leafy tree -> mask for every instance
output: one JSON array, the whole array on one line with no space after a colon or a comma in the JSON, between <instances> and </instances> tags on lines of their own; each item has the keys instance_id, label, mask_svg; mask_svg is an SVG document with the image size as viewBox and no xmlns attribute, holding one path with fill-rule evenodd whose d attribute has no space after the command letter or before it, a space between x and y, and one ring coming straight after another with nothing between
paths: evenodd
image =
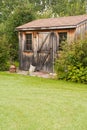
<instances>
[{"instance_id":1,"label":"leafy tree","mask_svg":"<svg viewBox=\"0 0 87 130\"><path fill-rule=\"evenodd\" d=\"M59 16L70 15L75 15L82 14L86 13L86 0L13 0L15 1L9 0L0 0L0 22L3 22L7 20L11 13L13 13L15 9L19 7L20 9L20 6L27 5L25 4L30 5L30 3L33 7L34 5L34 11L37 12L37 11L42 12L45 10L43 9L51 8L53 13L59 15Z\"/></svg>"},{"instance_id":2,"label":"leafy tree","mask_svg":"<svg viewBox=\"0 0 87 130\"><path fill-rule=\"evenodd\" d=\"M6 41L6 39L5 35L2 37L0 37L0 71L3 70L8 70L9 66L9 61L8 63L9 59L9 47Z\"/></svg>"},{"instance_id":3,"label":"leafy tree","mask_svg":"<svg viewBox=\"0 0 87 130\"><path fill-rule=\"evenodd\" d=\"M70 2L68 2L67 7L68 7L67 10L67 14L70 15L80 15L85 13L86 12L85 5L85 0L77 0L79 1L75 0L70 0Z\"/></svg>"},{"instance_id":4,"label":"leafy tree","mask_svg":"<svg viewBox=\"0 0 87 130\"><path fill-rule=\"evenodd\" d=\"M20 25L28 22L36 18L35 17L33 14L33 9L31 9L31 6L25 5L22 6L21 5L19 9L19 7L15 9L13 13L9 15L11 16L9 18L6 22L5 27L5 31L8 43L10 46L10 56L12 60L16 60L18 57L18 38L17 34L16 27Z\"/></svg>"},{"instance_id":5,"label":"leafy tree","mask_svg":"<svg viewBox=\"0 0 87 130\"><path fill-rule=\"evenodd\" d=\"M53 7L53 12L59 14L57 15L62 16L66 15L67 1L68 0L52 0L51 3L50 2L52 9Z\"/></svg>"},{"instance_id":6,"label":"leafy tree","mask_svg":"<svg viewBox=\"0 0 87 130\"><path fill-rule=\"evenodd\" d=\"M37 19L46 18L58 17L56 13L53 13L53 12L52 8L49 7L45 9L41 12L42 11L37 11L36 17Z\"/></svg>"},{"instance_id":7,"label":"leafy tree","mask_svg":"<svg viewBox=\"0 0 87 130\"><path fill-rule=\"evenodd\" d=\"M9 16L13 13L15 9L19 7L19 8L24 5L26 4L29 5L30 4L28 0L0 0L0 13L1 17L0 18L0 22L3 22L7 20Z\"/></svg>"},{"instance_id":8,"label":"leafy tree","mask_svg":"<svg viewBox=\"0 0 87 130\"><path fill-rule=\"evenodd\" d=\"M43 12L44 10L45 9L49 6L48 1L49 0L29 0L30 2L30 3L34 4L36 12L37 11Z\"/></svg>"}]
</instances>

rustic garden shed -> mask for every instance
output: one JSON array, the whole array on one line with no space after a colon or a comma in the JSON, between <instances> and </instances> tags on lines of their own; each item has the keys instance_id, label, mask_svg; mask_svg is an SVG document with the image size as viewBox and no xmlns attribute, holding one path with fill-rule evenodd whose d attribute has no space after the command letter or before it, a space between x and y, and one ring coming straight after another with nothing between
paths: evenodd
<instances>
[{"instance_id":1,"label":"rustic garden shed","mask_svg":"<svg viewBox=\"0 0 87 130\"><path fill-rule=\"evenodd\" d=\"M25 24L16 28L19 33L18 32L19 40L19 55L20 65L20 69L24 70L28 70L30 66L30 64L34 65L36 68L36 70L43 70L49 72L53 72L54 70L54 61L57 55L58 51L60 51L62 42L63 41L67 40L67 41L69 44L75 40L79 38L84 38L85 34L87 30L87 15L81 15L77 16L70 16L66 17L52 18L35 20L31 22Z\"/></svg>"}]
</instances>

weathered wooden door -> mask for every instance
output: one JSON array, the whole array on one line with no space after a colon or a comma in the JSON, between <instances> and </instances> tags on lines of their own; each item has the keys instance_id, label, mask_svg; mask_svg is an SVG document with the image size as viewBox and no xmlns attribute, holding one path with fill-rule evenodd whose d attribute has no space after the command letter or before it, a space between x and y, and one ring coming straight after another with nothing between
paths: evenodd
<instances>
[{"instance_id":1,"label":"weathered wooden door","mask_svg":"<svg viewBox=\"0 0 87 130\"><path fill-rule=\"evenodd\" d=\"M37 65L36 66L37 70L43 70L49 72L54 72L54 63L55 57L57 53L58 48L58 44L57 35L53 32L40 32L38 35L38 42L37 57Z\"/></svg>"}]
</instances>

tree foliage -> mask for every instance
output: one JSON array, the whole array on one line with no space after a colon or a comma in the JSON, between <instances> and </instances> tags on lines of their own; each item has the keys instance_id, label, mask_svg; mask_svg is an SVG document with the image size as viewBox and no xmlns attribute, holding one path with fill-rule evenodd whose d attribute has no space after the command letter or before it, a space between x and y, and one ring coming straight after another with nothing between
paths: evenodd
<instances>
[{"instance_id":1,"label":"tree foliage","mask_svg":"<svg viewBox=\"0 0 87 130\"><path fill-rule=\"evenodd\" d=\"M86 8L87 8L86 4L86 0L13 0L15 1L9 0L0 0L0 22L5 22L3 21L7 20L11 13L13 13L15 9L19 7L19 8L24 5L28 5L29 7L30 3L34 8L35 14L38 11L43 12L44 10L44 9L48 8L48 7L52 9L52 13L58 13L56 14L60 16L69 15L75 15L82 14L86 13Z\"/></svg>"},{"instance_id":2,"label":"tree foliage","mask_svg":"<svg viewBox=\"0 0 87 130\"><path fill-rule=\"evenodd\" d=\"M3 70L8 70L9 66L8 59L9 61L9 47L6 41L6 37L4 36L1 38L0 36L0 71ZM3 42L2 43L2 41L3 41Z\"/></svg>"},{"instance_id":3,"label":"tree foliage","mask_svg":"<svg viewBox=\"0 0 87 130\"><path fill-rule=\"evenodd\" d=\"M23 6L16 8L12 14L11 13L8 20L7 18L7 21L5 23L5 30L4 30L6 35L7 41L10 47L10 56L12 60L16 60L18 57L18 38L17 34L16 27L20 25L28 22L34 19L34 14L33 16L32 9L27 5L23 5Z\"/></svg>"},{"instance_id":4,"label":"tree foliage","mask_svg":"<svg viewBox=\"0 0 87 130\"><path fill-rule=\"evenodd\" d=\"M0 0L0 11L1 17L0 18L0 22L2 22L6 21L9 17L14 11L16 9L19 7L19 9L22 5L22 7L26 5L24 4L29 5L31 4L27 1L29 0L13 0L15 1L11 0Z\"/></svg>"}]
</instances>

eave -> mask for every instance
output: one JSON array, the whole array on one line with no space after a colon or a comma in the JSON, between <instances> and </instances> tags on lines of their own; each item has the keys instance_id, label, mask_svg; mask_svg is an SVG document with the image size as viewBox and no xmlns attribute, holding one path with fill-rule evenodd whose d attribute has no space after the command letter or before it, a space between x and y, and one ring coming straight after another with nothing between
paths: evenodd
<instances>
[{"instance_id":1,"label":"eave","mask_svg":"<svg viewBox=\"0 0 87 130\"><path fill-rule=\"evenodd\" d=\"M23 28L16 28L17 31L28 31L41 30L50 30L63 29L74 29L78 26L74 25L71 25L67 26L63 26L51 27L35 27Z\"/></svg>"}]
</instances>

